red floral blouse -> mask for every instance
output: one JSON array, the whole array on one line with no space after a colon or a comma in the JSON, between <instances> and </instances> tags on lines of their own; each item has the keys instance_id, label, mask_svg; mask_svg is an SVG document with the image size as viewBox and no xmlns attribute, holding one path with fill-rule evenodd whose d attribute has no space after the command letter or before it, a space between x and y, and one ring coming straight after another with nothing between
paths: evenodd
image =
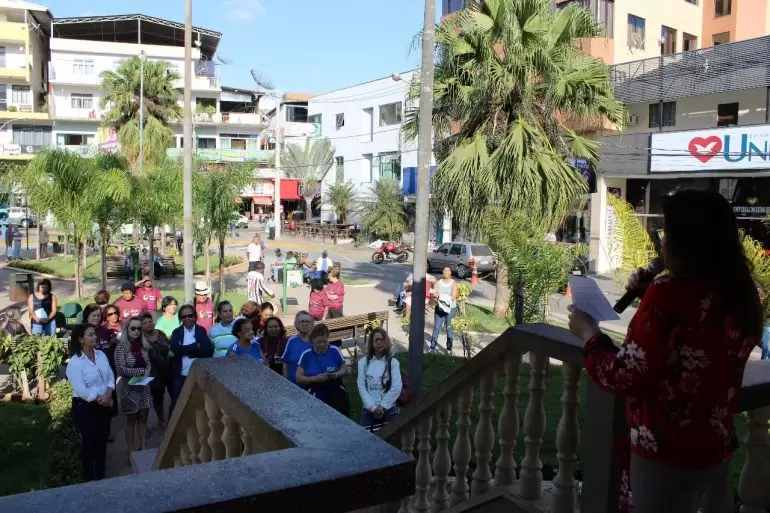
<instances>
[{"instance_id":1,"label":"red floral blouse","mask_svg":"<svg viewBox=\"0 0 770 513\"><path fill-rule=\"evenodd\" d=\"M585 343L584 353L586 370L599 387L610 393L627 397L627 419L630 431L630 450L646 459L656 460L667 465L694 468L708 468L720 464L731 456L737 445L732 418L737 412L745 364L752 350L759 342L759 337L742 335L726 310L726 305L707 284L698 281L667 276L656 280L648 289L629 327L624 344L619 348L603 333ZM629 490L628 465L624 465L621 477L620 509L628 510Z\"/></svg>"}]
</instances>

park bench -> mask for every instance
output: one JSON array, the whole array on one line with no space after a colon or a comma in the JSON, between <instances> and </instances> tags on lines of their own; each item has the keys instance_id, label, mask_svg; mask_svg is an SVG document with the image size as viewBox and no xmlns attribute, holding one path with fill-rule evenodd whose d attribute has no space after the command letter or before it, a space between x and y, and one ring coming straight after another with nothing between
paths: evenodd
<instances>
[{"instance_id":1,"label":"park bench","mask_svg":"<svg viewBox=\"0 0 770 513\"><path fill-rule=\"evenodd\" d=\"M353 361L357 361L357 354L359 337L363 336L365 337L369 327L375 320L387 329L389 315L389 311L380 311L363 314L348 316L336 319L329 319L320 321L316 324L325 324L330 330L329 342L342 342L345 349L353 349L354 353ZM287 336L291 337L297 334L295 326L286 326ZM347 345L343 343L349 340L353 340L352 345Z\"/></svg>"},{"instance_id":2,"label":"park bench","mask_svg":"<svg viewBox=\"0 0 770 513\"><path fill-rule=\"evenodd\" d=\"M107 273L108 277L124 277L129 278L129 274L125 267L125 255L120 254L116 255L107 255ZM173 277L177 274L175 261L173 257L165 256L161 258L163 265L161 276L155 276L159 278L163 276L169 276Z\"/></svg>"}]
</instances>

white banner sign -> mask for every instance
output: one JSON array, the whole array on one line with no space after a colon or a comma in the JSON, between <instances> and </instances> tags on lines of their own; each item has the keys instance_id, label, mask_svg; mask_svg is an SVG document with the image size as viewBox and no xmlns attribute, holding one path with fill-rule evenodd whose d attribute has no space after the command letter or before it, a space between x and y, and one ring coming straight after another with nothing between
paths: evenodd
<instances>
[{"instance_id":1,"label":"white banner sign","mask_svg":"<svg viewBox=\"0 0 770 513\"><path fill-rule=\"evenodd\" d=\"M751 171L770 170L770 125L754 126L653 134L651 138L651 153L650 172L658 172Z\"/></svg>"}]
</instances>

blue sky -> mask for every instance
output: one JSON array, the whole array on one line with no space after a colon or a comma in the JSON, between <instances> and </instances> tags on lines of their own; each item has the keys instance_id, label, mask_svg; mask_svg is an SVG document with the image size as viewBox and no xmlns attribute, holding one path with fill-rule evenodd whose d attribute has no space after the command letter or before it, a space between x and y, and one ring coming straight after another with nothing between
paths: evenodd
<instances>
[{"instance_id":1,"label":"blue sky","mask_svg":"<svg viewBox=\"0 0 770 513\"><path fill-rule=\"evenodd\" d=\"M418 67L421 57L412 47L413 38L421 28L423 16L423 1L416 0L193 0L193 25L222 32L219 53L233 63L228 66L219 66L223 85L253 88L249 70L257 68L282 91L322 93ZM41 0L34 2L47 6L56 17L140 13L184 23L184 0L133 0L111 3L100 0Z\"/></svg>"}]
</instances>

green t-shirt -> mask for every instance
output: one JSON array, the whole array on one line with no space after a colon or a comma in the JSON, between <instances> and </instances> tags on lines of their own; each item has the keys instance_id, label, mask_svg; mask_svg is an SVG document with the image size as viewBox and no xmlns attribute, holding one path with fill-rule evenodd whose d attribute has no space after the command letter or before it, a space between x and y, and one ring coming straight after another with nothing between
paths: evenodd
<instances>
[{"instance_id":1,"label":"green t-shirt","mask_svg":"<svg viewBox=\"0 0 770 513\"><path fill-rule=\"evenodd\" d=\"M297 263L297 259L294 257L290 258L288 258L285 260L285 264L291 265L295 265Z\"/></svg>"},{"instance_id":2,"label":"green t-shirt","mask_svg":"<svg viewBox=\"0 0 770 513\"><path fill-rule=\"evenodd\" d=\"M162 315L158 319L156 323L155 328L164 333L170 340L173 330L180 326L180 322L176 314L173 319L169 319Z\"/></svg>"}]
</instances>

